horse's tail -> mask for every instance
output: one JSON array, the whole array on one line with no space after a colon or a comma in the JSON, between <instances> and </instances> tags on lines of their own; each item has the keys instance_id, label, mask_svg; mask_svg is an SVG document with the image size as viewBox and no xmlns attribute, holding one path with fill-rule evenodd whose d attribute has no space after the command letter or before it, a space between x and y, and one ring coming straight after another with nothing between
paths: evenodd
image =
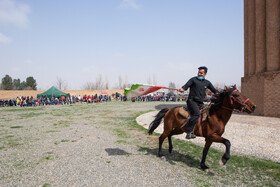
<instances>
[{"instance_id":1,"label":"horse's tail","mask_svg":"<svg viewBox=\"0 0 280 187\"><path fill-rule=\"evenodd\" d=\"M160 125L162 119L165 115L168 110L170 109L167 108L165 108L159 111L159 112L155 117L155 118L151 123L149 127L149 129L148 133L151 134L152 134L155 129Z\"/></svg>"}]
</instances>

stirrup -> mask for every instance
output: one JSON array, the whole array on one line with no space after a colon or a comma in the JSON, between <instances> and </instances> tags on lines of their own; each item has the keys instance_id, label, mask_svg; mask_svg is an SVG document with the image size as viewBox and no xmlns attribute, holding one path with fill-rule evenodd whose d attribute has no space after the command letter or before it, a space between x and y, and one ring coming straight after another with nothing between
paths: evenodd
<instances>
[{"instance_id":1,"label":"stirrup","mask_svg":"<svg viewBox=\"0 0 280 187\"><path fill-rule=\"evenodd\" d=\"M193 132L188 132L186 136L186 139L192 139L196 138L196 135L193 134Z\"/></svg>"}]
</instances>

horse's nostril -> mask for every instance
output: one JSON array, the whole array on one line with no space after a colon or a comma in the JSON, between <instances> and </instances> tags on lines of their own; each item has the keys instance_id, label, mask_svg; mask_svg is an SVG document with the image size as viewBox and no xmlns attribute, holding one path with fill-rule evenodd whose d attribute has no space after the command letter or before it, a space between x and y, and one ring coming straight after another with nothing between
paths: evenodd
<instances>
[{"instance_id":1,"label":"horse's nostril","mask_svg":"<svg viewBox=\"0 0 280 187\"><path fill-rule=\"evenodd\" d=\"M252 106L252 110L254 111L256 107L254 106Z\"/></svg>"}]
</instances>

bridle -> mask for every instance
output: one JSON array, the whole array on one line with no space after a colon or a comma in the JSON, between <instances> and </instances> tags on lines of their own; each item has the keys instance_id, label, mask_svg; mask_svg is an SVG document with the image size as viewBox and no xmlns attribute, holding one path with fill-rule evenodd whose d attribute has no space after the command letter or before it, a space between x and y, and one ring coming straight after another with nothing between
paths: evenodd
<instances>
[{"instance_id":1,"label":"bridle","mask_svg":"<svg viewBox=\"0 0 280 187\"><path fill-rule=\"evenodd\" d=\"M243 102L238 99L238 98L233 96L234 93L238 91L238 89L236 89L232 91L229 95L230 100L231 104L231 108L230 108L223 106L221 107L224 108L228 110L238 112L242 112L246 110L246 104L250 99L248 98L244 101ZM241 105L243 106L240 110L236 109L233 108L234 101L235 102L236 102Z\"/></svg>"}]
</instances>

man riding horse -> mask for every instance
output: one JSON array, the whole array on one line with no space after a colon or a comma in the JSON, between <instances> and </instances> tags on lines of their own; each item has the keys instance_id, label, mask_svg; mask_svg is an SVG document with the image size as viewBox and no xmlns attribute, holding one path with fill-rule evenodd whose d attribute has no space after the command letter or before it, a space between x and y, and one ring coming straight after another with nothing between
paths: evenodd
<instances>
[{"instance_id":1,"label":"man riding horse","mask_svg":"<svg viewBox=\"0 0 280 187\"><path fill-rule=\"evenodd\" d=\"M190 119L187 119L185 123L190 122L187 126L187 132L186 139L191 139L196 137L193 132L194 127L198 121L198 120L200 116L200 110L203 106L203 101L206 95L206 90L207 88L211 90L214 94L218 94L218 91L217 91L209 80L205 79L205 77L207 73L208 68L204 66L202 66L198 68L198 73L196 77L193 77L187 81L187 82L182 88L178 89L179 92L183 92L189 88L190 88L189 96L187 102L188 110L190 113Z\"/></svg>"}]
</instances>

